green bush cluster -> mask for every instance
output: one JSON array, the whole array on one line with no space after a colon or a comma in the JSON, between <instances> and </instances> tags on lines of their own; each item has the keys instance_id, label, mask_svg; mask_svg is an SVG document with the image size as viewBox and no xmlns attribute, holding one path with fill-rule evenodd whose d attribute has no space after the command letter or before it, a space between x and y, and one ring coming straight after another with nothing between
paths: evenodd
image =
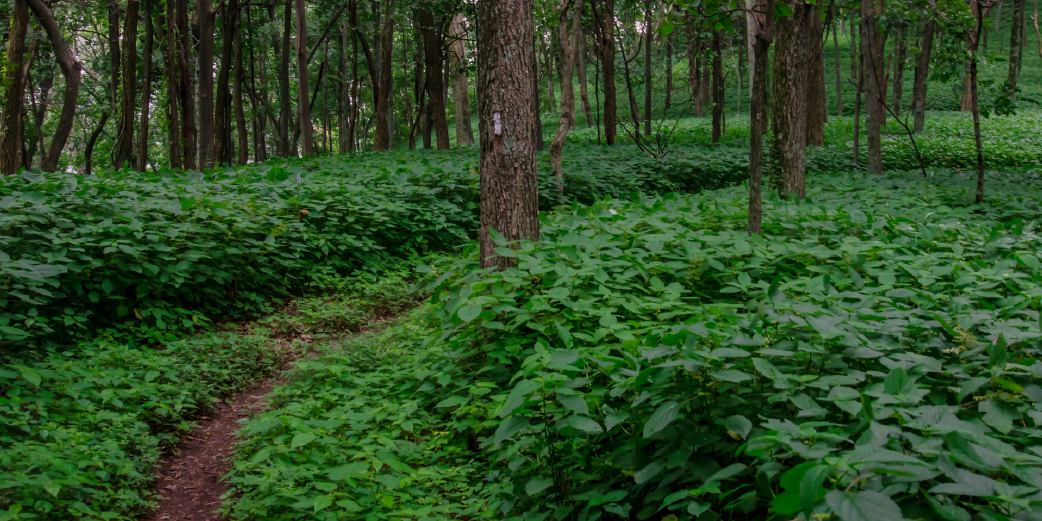
<instances>
[{"instance_id":1,"label":"green bush cluster","mask_svg":"<svg viewBox=\"0 0 1042 521\"><path fill-rule=\"evenodd\" d=\"M54 352L45 357L27 358L5 356L0 377L0 520L27 519L132 519L152 506L153 494L147 490L153 481L153 469L160 456L161 446L175 443L179 432L192 426L187 420L225 393L244 387L259 374L280 366L288 352L277 352L265 337L213 334L167 344L162 350L102 342L81 346L74 352Z\"/></svg>"}]
</instances>

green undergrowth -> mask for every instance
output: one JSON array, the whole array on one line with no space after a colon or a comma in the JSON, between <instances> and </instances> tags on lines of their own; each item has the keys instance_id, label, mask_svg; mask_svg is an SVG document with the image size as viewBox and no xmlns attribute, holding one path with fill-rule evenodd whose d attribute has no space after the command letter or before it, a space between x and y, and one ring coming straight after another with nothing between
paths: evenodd
<instances>
[{"instance_id":1,"label":"green undergrowth","mask_svg":"<svg viewBox=\"0 0 1042 521\"><path fill-rule=\"evenodd\" d=\"M1037 217L1042 199L1040 180L1032 174L990 174L986 203L973 205L973 181L955 174L923 180L913 172L883 177L815 176L806 201L766 200L763 238L745 234L745 196L724 190L691 196L644 197L630 202L606 201L543 217L540 241L497 250L517 259L518 266L495 274L478 269L474 252L425 287L435 293L420 318L403 322L380 339L348 344L312 361L278 398L279 408L252 423L231 480L244 496L229 507L240 519L317 518L412 519L498 517L516 520L673 519L793 519L890 520L1035 519L1042 510L1042 406L1039 311L1042 284Z\"/></svg>"},{"instance_id":2,"label":"green undergrowth","mask_svg":"<svg viewBox=\"0 0 1042 521\"><path fill-rule=\"evenodd\" d=\"M150 491L154 469L163 448L173 445L179 434L191 428L190 419L225 394L244 388L259 376L278 368L290 353L276 350L266 336L214 333L173 342L158 348L101 342L80 346L75 351L51 352L34 358L30 353L3 356L0 377L0 520L29 519L132 519L150 509L156 496Z\"/></svg>"}]
</instances>

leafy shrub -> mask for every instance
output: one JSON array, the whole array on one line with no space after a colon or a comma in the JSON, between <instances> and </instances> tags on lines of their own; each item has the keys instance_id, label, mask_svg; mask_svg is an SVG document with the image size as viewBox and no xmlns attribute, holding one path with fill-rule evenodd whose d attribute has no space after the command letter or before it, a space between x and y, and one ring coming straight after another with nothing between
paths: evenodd
<instances>
[{"instance_id":1,"label":"leafy shrub","mask_svg":"<svg viewBox=\"0 0 1042 521\"><path fill-rule=\"evenodd\" d=\"M176 431L190 426L186 419L210 405L220 395L247 385L259 374L279 366L287 353L276 352L264 337L214 334L168 344L161 350L99 342L81 347L75 352L52 353L39 359L5 357L0 372L0 484L0 520L41 518L52 519L105 518L128 519L152 506L152 494L144 488L153 483L152 470L160 455L160 447L176 440Z\"/></svg>"}]
</instances>

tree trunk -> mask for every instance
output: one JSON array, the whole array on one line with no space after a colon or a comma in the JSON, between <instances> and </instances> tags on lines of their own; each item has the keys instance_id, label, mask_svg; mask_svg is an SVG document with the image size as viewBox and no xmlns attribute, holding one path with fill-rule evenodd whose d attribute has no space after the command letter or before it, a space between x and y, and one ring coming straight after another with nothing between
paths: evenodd
<instances>
[{"instance_id":1,"label":"tree trunk","mask_svg":"<svg viewBox=\"0 0 1042 521\"><path fill-rule=\"evenodd\" d=\"M23 70L25 62L26 38L28 32L29 8L25 0L14 0L7 45L7 54L4 61L4 73L3 77L4 99L2 123L0 130L0 175L15 175L21 166L19 159L22 143L19 130L23 121L22 113L24 108L23 97L25 92L26 80Z\"/></svg>"},{"instance_id":2,"label":"tree trunk","mask_svg":"<svg viewBox=\"0 0 1042 521\"><path fill-rule=\"evenodd\" d=\"M451 41L449 48L449 66L453 79L454 114L456 141L458 146L468 146L474 143L474 139L471 121L469 90L467 75L464 65L466 61L466 55L464 41L465 36L464 25L464 15L456 14L451 21L449 33Z\"/></svg>"},{"instance_id":3,"label":"tree trunk","mask_svg":"<svg viewBox=\"0 0 1042 521\"><path fill-rule=\"evenodd\" d=\"M881 127L883 119L885 85L884 81L883 58L884 40L877 27L877 21L883 10L883 0L862 0L861 6L862 20L862 43L863 65L865 73L865 94L867 107L866 129L867 135L868 173L881 175L883 171L881 149Z\"/></svg>"},{"instance_id":4,"label":"tree trunk","mask_svg":"<svg viewBox=\"0 0 1042 521\"><path fill-rule=\"evenodd\" d=\"M1034 0L1033 4L1034 8L1034 13L1032 19L1034 30L1036 34L1036 41L1038 48L1038 52L1041 59L1042 57L1042 31L1040 31L1039 23L1038 4L1038 0Z\"/></svg>"},{"instance_id":5,"label":"tree trunk","mask_svg":"<svg viewBox=\"0 0 1042 521\"><path fill-rule=\"evenodd\" d=\"M602 69L604 98L603 109L604 113L603 120L606 143L610 146L614 145L617 133L617 100L615 80L614 0L595 0L591 3L595 22L600 62Z\"/></svg>"},{"instance_id":6,"label":"tree trunk","mask_svg":"<svg viewBox=\"0 0 1042 521\"><path fill-rule=\"evenodd\" d=\"M984 15L977 0L971 0L971 12L974 16L975 28L967 32L968 46L970 52L969 71L969 77L971 101L971 108L973 120L976 154L976 162L977 178L975 203L983 203L984 191L984 170L985 166L981 134L978 89L977 53L979 44L979 38L983 23ZM1021 16L1023 16L1023 5L1021 5Z\"/></svg>"},{"instance_id":7,"label":"tree trunk","mask_svg":"<svg viewBox=\"0 0 1042 521\"><path fill-rule=\"evenodd\" d=\"M33 118L35 134L27 159L27 164L31 167L33 160L37 151L40 151L42 160L43 152L43 124L45 120L49 106L50 98L50 92L54 85L54 66L47 68L39 82L39 88L40 92L39 101L34 104ZM33 78L29 77L26 81L31 82Z\"/></svg>"},{"instance_id":8,"label":"tree trunk","mask_svg":"<svg viewBox=\"0 0 1042 521\"><path fill-rule=\"evenodd\" d=\"M101 0L105 5L107 10L108 24L108 46L110 74L110 81L109 85L110 93L110 108L115 111L119 102L119 95L121 64L121 56L119 36L119 22L120 6L118 0Z\"/></svg>"},{"instance_id":9,"label":"tree trunk","mask_svg":"<svg viewBox=\"0 0 1042 521\"><path fill-rule=\"evenodd\" d=\"M724 108L724 92L722 68L722 36L719 30L713 30L712 50L713 54L712 63L712 95L713 99L712 114L712 143L717 143L721 139Z\"/></svg>"},{"instance_id":10,"label":"tree trunk","mask_svg":"<svg viewBox=\"0 0 1042 521\"><path fill-rule=\"evenodd\" d=\"M824 25L816 8L810 17L808 29L804 40L810 64L807 107L808 111L806 126L807 135L806 140L806 146L824 146L824 128L827 121L827 100L823 34L824 30Z\"/></svg>"},{"instance_id":11,"label":"tree trunk","mask_svg":"<svg viewBox=\"0 0 1042 521\"><path fill-rule=\"evenodd\" d=\"M756 29L753 38L753 50L750 61L753 66L753 75L751 79L750 136L750 169L748 225L750 235L758 235L762 233L762 197L761 193L763 162L763 136L766 131L767 121L767 88L766 81L769 49L774 37L775 0L766 0L766 14L764 24L760 25L755 17L751 19Z\"/></svg>"},{"instance_id":12,"label":"tree trunk","mask_svg":"<svg viewBox=\"0 0 1042 521\"><path fill-rule=\"evenodd\" d=\"M814 5L801 3L792 6L793 16L778 20L774 58L773 101L773 122L774 143L777 156L778 173L772 179L772 185L784 194L793 194L802 200L806 195L806 150L809 84L811 72L806 65L813 51L807 48L812 25L812 18L817 16Z\"/></svg>"},{"instance_id":13,"label":"tree trunk","mask_svg":"<svg viewBox=\"0 0 1042 521\"><path fill-rule=\"evenodd\" d=\"M357 71L358 59L358 38L355 34L353 38L353 48L351 72L352 78L349 110L350 110L348 125L348 151L353 152L357 150L355 143L359 110L358 95L358 75Z\"/></svg>"},{"instance_id":14,"label":"tree trunk","mask_svg":"<svg viewBox=\"0 0 1042 521\"><path fill-rule=\"evenodd\" d=\"M267 144L267 119L266 114L269 108L269 101L267 89L267 77L264 59L256 60L253 52L256 42L254 36L249 6L246 6L247 27L251 29L249 33L250 41L250 62L251 70L250 79L253 98L252 110L254 121L254 158L256 162L266 161L268 157ZM274 15L274 5L268 8ZM256 85L259 78L260 86ZM272 39L277 41L277 36Z\"/></svg>"},{"instance_id":15,"label":"tree trunk","mask_svg":"<svg viewBox=\"0 0 1042 521\"><path fill-rule=\"evenodd\" d=\"M309 100L309 81L307 51L307 33L305 0L295 0L296 14L296 52L298 75L298 115L302 137L302 157L314 157L313 130L311 116L311 110ZM390 53L385 54L385 59L390 65Z\"/></svg>"},{"instance_id":16,"label":"tree trunk","mask_svg":"<svg viewBox=\"0 0 1042 521\"><path fill-rule=\"evenodd\" d=\"M503 269L513 264L513 258L495 254L496 242L492 230L507 241L536 240L539 234L537 181L535 148L533 99L536 95L533 79L535 55L534 51L533 0L483 0L477 5L478 51L478 99L480 150L481 225L479 236L481 266Z\"/></svg>"},{"instance_id":17,"label":"tree trunk","mask_svg":"<svg viewBox=\"0 0 1042 521\"><path fill-rule=\"evenodd\" d=\"M644 76L644 132L645 136L651 136L651 131L652 107L651 108L652 94L652 71L651 67L652 53L652 19L651 0L644 0L644 13L645 17L644 24L645 33Z\"/></svg>"},{"instance_id":18,"label":"tree trunk","mask_svg":"<svg viewBox=\"0 0 1042 521\"><path fill-rule=\"evenodd\" d=\"M582 37L581 25L581 17L582 9L581 0L574 0L571 18L571 28L569 28L569 7L573 0L561 0L558 10L558 38L561 56L559 61L561 65L561 107L559 124L549 149L550 159L555 171L559 191L563 203L564 189L562 162L563 149L570 129L574 127L575 113L575 101L573 81L573 75L579 42Z\"/></svg>"},{"instance_id":19,"label":"tree trunk","mask_svg":"<svg viewBox=\"0 0 1042 521\"><path fill-rule=\"evenodd\" d=\"M437 147L438 150L446 150L450 148L450 140L447 127L445 91L443 83L440 35L435 24L433 13L428 9L418 9L418 17L423 34L425 63L427 82L429 89L429 104L431 108Z\"/></svg>"},{"instance_id":20,"label":"tree trunk","mask_svg":"<svg viewBox=\"0 0 1042 521\"><path fill-rule=\"evenodd\" d=\"M1005 91L1011 102L1016 100L1017 85L1020 63L1022 59L1023 42L1025 35L1025 21L1026 9L1025 0L1012 0L1013 6L1013 22L1011 26L1010 45L1010 54L1008 66L1008 73L1005 85Z\"/></svg>"},{"instance_id":21,"label":"tree trunk","mask_svg":"<svg viewBox=\"0 0 1042 521\"><path fill-rule=\"evenodd\" d=\"M57 168L61 153L72 130L77 106L77 99L81 81L82 66L71 53L65 43L60 29L50 8L41 0L27 0L28 5L48 35L57 62L62 72L65 82L63 106L53 133L52 140L46 154L41 159L41 170L45 172L54 172Z\"/></svg>"},{"instance_id":22,"label":"tree trunk","mask_svg":"<svg viewBox=\"0 0 1042 521\"><path fill-rule=\"evenodd\" d=\"M136 90L137 32L139 4L139 0L128 0L126 14L124 18L123 41L121 63L125 65L121 78L120 114L117 131L117 136L112 155L113 167L118 170L128 166L132 167L135 119L136 113Z\"/></svg>"},{"instance_id":23,"label":"tree trunk","mask_svg":"<svg viewBox=\"0 0 1042 521\"><path fill-rule=\"evenodd\" d=\"M179 34L180 39L178 56L180 69L179 76L179 105L181 109L182 150L181 154L184 168L190 170L196 169L198 154L198 128L196 124L196 100L194 87L192 83L193 77L190 64L191 51L193 47L191 41L191 26L189 22L187 0L175 0L177 5Z\"/></svg>"},{"instance_id":24,"label":"tree trunk","mask_svg":"<svg viewBox=\"0 0 1042 521\"><path fill-rule=\"evenodd\" d=\"M545 72L547 79L547 89L548 99L551 109L556 116L557 114L557 107L555 89L553 84L554 58L551 45L546 46L546 63Z\"/></svg>"},{"instance_id":25,"label":"tree trunk","mask_svg":"<svg viewBox=\"0 0 1042 521\"><path fill-rule=\"evenodd\" d=\"M756 0L745 0L746 32L746 40L749 71L750 99L750 103L754 94L751 89L753 88L755 69L755 42L757 33L761 23L761 17L754 12L757 2Z\"/></svg>"},{"instance_id":26,"label":"tree trunk","mask_svg":"<svg viewBox=\"0 0 1042 521\"><path fill-rule=\"evenodd\" d=\"M935 28L935 22L931 19L927 19L924 24L920 54L915 70L913 89L912 111L914 120L913 128L916 133L924 130L927 87L927 82L932 44Z\"/></svg>"},{"instance_id":27,"label":"tree trunk","mask_svg":"<svg viewBox=\"0 0 1042 521\"><path fill-rule=\"evenodd\" d=\"M534 36L530 50L532 54L532 89L533 94L532 97L533 109L535 116L534 121L535 145L537 151L543 151L545 147L541 116L541 98L539 94L540 89L539 78L540 78L538 60L536 48Z\"/></svg>"},{"instance_id":28,"label":"tree trunk","mask_svg":"<svg viewBox=\"0 0 1042 521\"><path fill-rule=\"evenodd\" d=\"M213 165L230 165L232 160L231 123L230 107L231 103L229 88L234 52L236 25L234 18L238 10L238 0L229 0L226 8L222 10L222 36L221 59L217 82L215 112L215 129L213 155Z\"/></svg>"},{"instance_id":29,"label":"tree trunk","mask_svg":"<svg viewBox=\"0 0 1042 521\"><path fill-rule=\"evenodd\" d=\"M899 117L902 113L903 101L904 74L906 58L906 26L903 24L896 28L896 36L893 67L893 92L892 105L891 109L895 116Z\"/></svg>"},{"instance_id":30,"label":"tree trunk","mask_svg":"<svg viewBox=\"0 0 1042 521\"><path fill-rule=\"evenodd\" d=\"M292 119L289 76L290 46L290 36L292 25L292 4L287 0L284 6L284 13L282 41L278 53L280 57L278 78L279 82L279 103L278 138L277 155L284 157L290 155L290 126Z\"/></svg>"},{"instance_id":31,"label":"tree trunk","mask_svg":"<svg viewBox=\"0 0 1042 521\"><path fill-rule=\"evenodd\" d=\"M93 156L93 152L97 139L103 131L106 124L109 118L109 111L104 111L96 127L90 134L85 147L84 156L84 166L83 175L92 175Z\"/></svg>"},{"instance_id":32,"label":"tree trunk","mask_svg":"<svg viewBox=\"0 0 1042 521\"><path fill-rule=\"evenodd\" d=\"M700 73L701 63L694 27L688 24L685 28L688 36L687 53L688 67L689 71L688 76L689 86L691 89L691 100L697 117L702 117L703 115L701 96L701 75Z\"/></svg>"},{"instance_id":33,"label":"tree trunk","mask_svg":"<svg viewBox=\"0 0 1042 521\"><path fill-rule=\"evenodd\" d=\"M142 89L140 112L141 119L138 131L136 170L143 172L147 169L149 145L149 122L152 93L152 62L154 31L151 0L142 0L143 17L145 26Z\"/></svg>"},{"instance_id":34,"label":"tree trunk","mask_svg":"<svg viewBox=\"0 0 1042 521\"><path fill-rule=\"evenodd\" d=\"M833 37L834 51L835 73L836 107L837 113L837 117L843 117L842 84L842 78L840 64L840 54L837 33L835 29L837 24L833 23Z\"/></svg>"},{"instance_id":35,"label":"tree trunk","mask_svg":"<svg viewBox=\"0 0 1042 521\"><path fill-rule=\"evenodd\" d=\"M385 0L385 10L382 22L381 33L381 57L379 61L380 78L379 83L380 94L376 104L374 149L378 151L392 150L391 134L389 125L391 106L390 100L392 92L391 86L393 81L392 68L393 36L394 21L393 16L394 0Z\"/></svg>"},{"instance_id":36,"label":"tree trunk","mask_svg":"<svg viewBox=\"0 0 1042 521\"><path fill-rule=\"evenodd\" d=\"M666 41L666 64L665 91L664 112L669 110L671 107L671 101L673 86L673 35L670 34Z\"/></svg>"},{"instance_id":37,"label":"tree trunk","mask_svg":"<svg viewBox=\"0 0 1042 521\"><path fill-rule=\"evenodd\" d=\"M175 2L171 0L167 0L165 21L167 25L166 30L166 40L165 67L167 75L167 110L166 114L167 122L167 147L170 169L183 169L181 135L179 115L180 111L179 102L180 82L179 51L180 33Z\"/></svg>"},{"instance_id":38,"label":"tree trunk","mask_svg":"<svg viewBox=\"0 0 1042 521\"><path fill-rule=\"evenodd\" d=\"M594 124L592 109L588 95L587 76L587 63L586 59L587 47L586 37L584 33L580 39L580 47L577 51L577 73L580 91L581 102L586 121L586 126L588 127Z\"/></svg>"},{"instance_id":39,"label":"tree trunk","mask_svg":"<svg viewBox=\"0 0 1042 521\"><path fill-rule=\"evenodd\" d=\"M198 23L199 36L198 45L198 92L199 114L199 133L198 164L200 169L211 168L214 164L215 159L214 150L214 122L215 116L213 74L214 54L215 12L213 6L213 0L197 0L197 7L195 15Z\"/></svg>"},{"instance_id":40,"label":"tree trunk","mask_svg":"<svg viewBox=\"0 0 1042 521\"><path fill-rule=\"evenodd\" d=\"M340 33L337 39L337 51L339 60L338 73L339 78L338 89L338 108L337 112L338 124L338 144L337 148L339 155L348 151L348 131L349 117L348 115L350 99L346 48L346 44L348 32L347 24L340 23Z\"/></svg>"},{"instance_id":41,"label":"tree trunk","mask_svg":"<svg viewBox=\"0 0 1042 521\"><path fill-rule=\"evenodd\" d=\"M859 160L860 148L860 130L861 112L865 70L861 61L861 54L859 51L855 60L852 56L852 61L858 63L857 72L857 81L855 95L853 137L853 145L852 160L855 165L860 165ZM853 35L855 25L851 24L851 32Z\"/></svg>"},{"instance_id":42,"label":"tree trunk","mask_svg":"<svg viewBox=\"0 0 1042 521\"><path fill-rule=\"evenodd\" d=\"M241 15L237 13L234 17L235 31L234 44L234 72L232 97L238 142L236 163L240 165L247 165L249 153L247 126L244 110L242 87L244 75L243 62L243 46L241 26Z\"/></svg>"}]
</instances>

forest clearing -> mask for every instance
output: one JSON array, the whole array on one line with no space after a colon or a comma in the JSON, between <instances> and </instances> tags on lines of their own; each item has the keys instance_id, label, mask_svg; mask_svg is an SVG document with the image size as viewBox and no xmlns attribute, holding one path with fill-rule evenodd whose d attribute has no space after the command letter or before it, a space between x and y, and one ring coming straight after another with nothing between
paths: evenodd
<instances>
[{"instance_id":1,"label":"forest clearing","mask_svg":"<svg viewBox=\"0 0 1042 521\"><path fill-rule=\"evenodd\" d=\"M243 0L14 0L5 6L0 124L0 519L188 520L819 521L985 521L1042 519L1042 53L1037 0L807 1L424 0L248 2Z\"/></svg>"}]
</instances>

